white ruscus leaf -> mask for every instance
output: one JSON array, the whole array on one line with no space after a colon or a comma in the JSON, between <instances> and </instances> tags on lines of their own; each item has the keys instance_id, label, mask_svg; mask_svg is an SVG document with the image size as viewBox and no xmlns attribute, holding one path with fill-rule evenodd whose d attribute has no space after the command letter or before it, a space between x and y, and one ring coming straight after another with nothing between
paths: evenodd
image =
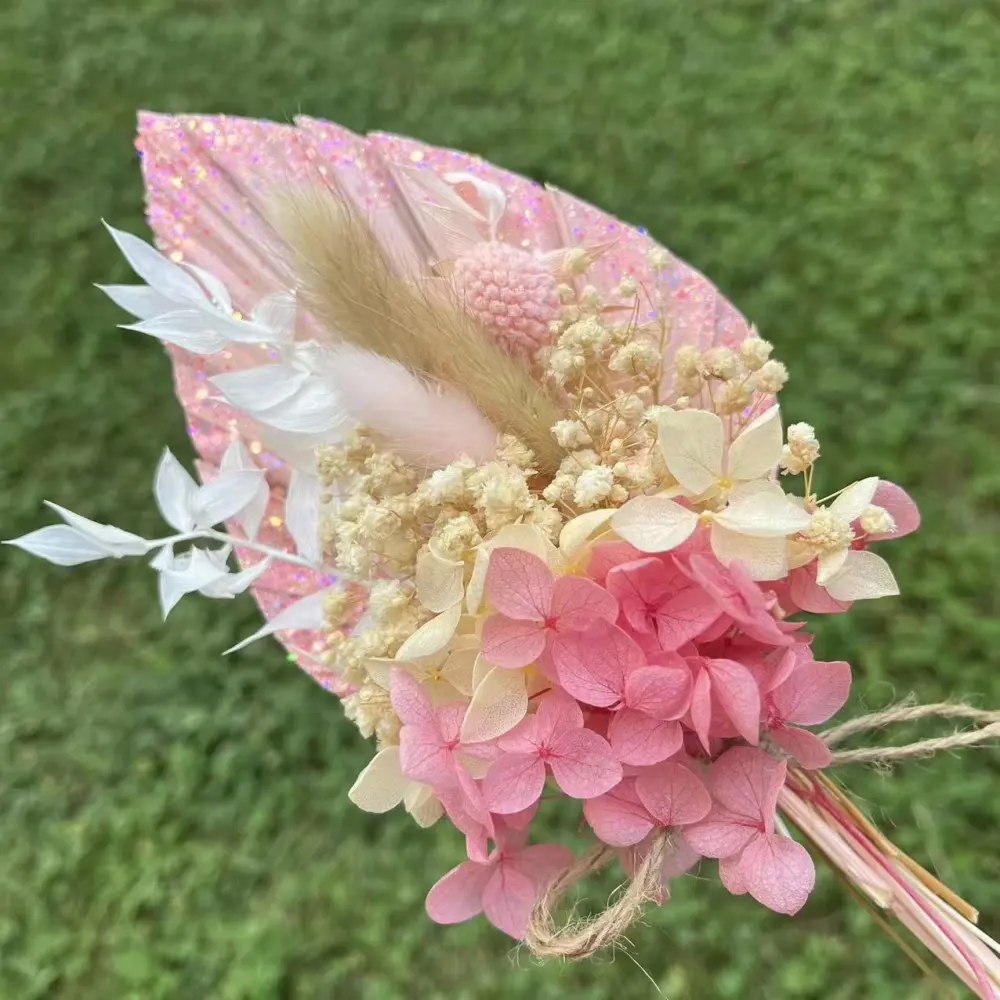
<instances>
[{"instance_id":1,"label":"white ruscus leaf","mask_svg":"<svg viewBox=\"0 0 1000 1000\"><path fill-rule=\"evenodd\" d=\"M252 540L256 538L269 501L270 492L266 477L262 475L253 499L249 502L236 518L248 538ZM237 438L230 445L222 457L220 464L220 472L225 473L236 471L259 471L252 455L241 439Z\"/></svg>"},{"instance_id":2,"label":"white ruscus leaf","mask_svg":"<svg viewBox=\"0 0 1000 1000\"><path fill-rule=\"evenodd\" d=\"M65 523L101 546L107 554L119 558L125 556L145 554L149 549L149 543L141 537L113 526L96 522L66 509L50 501L44 502L61 517Z\"/></svg>"},{"instance_id":3,"label":"white ruscus leaf","mask_svg":"<svg viewBox=\"0 0 1000 1000\"><path fill-rule=\"evenodd\" d=\"M324 620L323 607L328 590L323 590L314 593L290 605L250 636L225 651L228 654L239 650L259 639L280 631L303 629L311 630L321 628Z\"/></svg>"},{"instance_id":4,"label":"white ruscus leaf","mask_svg":"<svg viewBox=\"0 0 1000 1000\"><path fill-rule=\"evenodd\" d=\"M34 531L15 539L7 540L2 543L14 546L57 565L71 566L108 557L112 554L94 540L68 525L52 525Z\"/></svg>"},{"instance_id":5,"label":"white ruscus leaf","mask_svg":"<svg viewBox=\"0 0 1000 1000\"><path fill-rule=\"evenodd\" d=\"M287 528L294 541L299 554L314 563L320 563L321 549L319 538L319 523L321 500L323 489L317 477L294 469L291 474L286 500L285 515Z\"/></svg>"},{"instance_id":6,"label":"white ruscus leaf","mask_svg":"<svg viewBox=\"0 0 1000 1000\"><path fill-rule=\"evenodd\" d=\"M190 531L194 525L192 506L198 487L195 481L167 447L163 453L154 478L154 495L158 506L165 520L178 531L185 532Z\"/></svg>"},{"instance_id":7,"label":"white ruscus leaf","mask_svg":"<svg viewBox=\"0 0 1000 1000\"><path fill-rule=\"evenodd\" d=\"M198 527L207 528L237 516L255 499L264 474L262 470L224 472L199 488L192 499L190 509L194 524Z\"/></svg>"}]
</instances>

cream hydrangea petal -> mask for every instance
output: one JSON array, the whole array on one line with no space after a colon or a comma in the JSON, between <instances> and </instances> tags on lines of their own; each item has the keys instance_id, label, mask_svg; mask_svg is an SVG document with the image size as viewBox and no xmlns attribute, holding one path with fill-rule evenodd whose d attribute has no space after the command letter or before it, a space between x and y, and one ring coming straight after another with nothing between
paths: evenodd
<instances>
[{"instance_id":1,"label":"cream hydrangea petal","mask_svg":"<svg viewBox=\"0 0 1000 1000\"><path fill-rule=\"evenodd\" d=\"M783 444L781 420L778 406L772 406L746 426L729 448L726 475L733 480L754 480L765 476L778 465L781 457Z\"/></svg>"},{"instance_id":2,"label":"cream hydrangea petal","mask_svg":"<svg viewBox=\"0 0 1000 1000\"><path fill-rule=\"evenodd\" d=\"M496 666L490 662L481 654L478 654L474 663L472 677L472 682L473 692L478 687Z\"/></svg>"},{"instance_id":3,"label":"cream hydrangea petal","mask_svg":"<svg viewBox=\"0 0 1000 1000\"><path fill-rule=\"evenodd\" d=\"M780 580L788 573L786 542L784 537L763 538L745 535L726 529L717 523L712 525L711 542L713 553L724 565L736 559L745 565L751 578L758 581Z\"/></svg>"},{"instance_id":4,"label":"cream hydrangea petal","mask_svg":"<svg viewBox=\"0 0 1000 1000\"><path fill-rule=\"evenodd\" d=\"M817 560L817 568L816 583L824 587L844 565L850 551L847 545L837 549L820 553Z\"/></svg>"},{"instance_id":5,"label":"cream hydrangea petal","mask_svg":"<svg viewBox=\"0 0 1000 1000\"><path fill-rule=\"evenodd\" d=\"M493 668L476 688L467 710L460 734L463 743L478 743L497 738L513 729L527 714L528 699L524 675L520 672L501 668Z\"/></svg>"},{"instance_id":6,"label":"cream hydrangea petal","mask_svg":"<svg viewBox=\"0 0 1000 1000\"><path fill-rule=\"evenodd\" d=\"M771 490L761 491L731 504L724 510L714 516L715 522L728 530L758 537L784 537L806 529L810 522L810 515L788 499L780 489Z\"/></svg>"},{"instance_id":7,"label":"cream hydrangea petal","mask_svg":"<svg viewBox=\"0 0 1000 1000\"><path fill-rule=\"evenodd\" d=\"M898 585L888 564L879 556L867 550L851 550L848 554L844 566L826 585L827 592L836 600L849 601L878 598L899 595Z\"/></svg>"},{"instance_id":8,"label":"cream hydrangea petal","mask_svg":"<svg viewBox=\"0 0 1000 1000\"><path fill-rule=\"evenodd\" d=\"M374 757L360 774L348 794L351 801L362 810L374 813L383 813L389 811L402 801L410 781L404 776L400 766L398 746L384 748Z\"/></svg>"},{"instance_id":9,"label":"cream hydrangea petal","mask_svg":"<svg viewBox=\"0 0 1000 1000\"><path fill-rule=\"evenodd\" d=\"M461 694L467 697L472 695L474 689L473 680L475 664L478 657L478 641L473 637L462 637L473 640L474 645L463 648L453 648L449 653L441 670L442 677L447 681ZM453 647L462 640L456 639Z\"/></svg>"},{"instance_id":10,"label":"cream hydrangea petal","mask_svg":"<svg viewBox=\"0 0 1000 1000\"><path fill-rule=\"evenodd\" d=\"M543 532L534 525L516 524L504 526L494 537L483 543L477 548L474 566L466 591L466 604L469 614L475 615L479 612L484 592L490 554L493 548L504 547L521 549L549 562L549 550L551 546Z\"/></svg>"},{"instance_id":11,"label":"cream hydrangea petal","mask_svg":"<svg viewBox=\"0 0 1000 1000\"><path fill-rule=\"evenodd\" d=\"M636 497L615 512L612 518L612 525L617 534L641 551L648 552L662 552L671 550L681 544L693 533L698 523L698 515L671 500L660 497Z\"/></svg>"},{"instance_id":12,"label":"cream hydrangea petal","mask_svg":"<svg viewBox=\"0 0 1000 1000\"><path fill-rule=\"evenodd\" d=\"M722 474L724 443L724 429L721 419L713 413L701 410L668 410L658 419L658 441L669 471L691 495L701 495L716 485Z\"/></svg>"},{"instance_id":13,"label":"cream hydrangea petal","mask_svg":"<svg viewBox=\"0 0 1000 1000\"><path fill-rule=\"evenodd\" d=\"M854 483L841 492L829 507L829 511L848 522L856 520L871 503L879 483L878 477L871 477Z\"/></svg>"},{"instance_id":14,"label":"cream hydrangea petal","mask_svg":"<svg viewBox=\"0 0 1000 1000\"><path fill-rule=\"evenodd\" d=\"M410 781L404 799L404 808L413 818L420 827L428 828L438 821L444 813L443 807L431 787L422 783Z\"/></svg>"},{"instance_id":15,"label":"cream hydrangea petal","mask_svg":"<svg viewBox=\"0 0 1000 1000\"><path fill-rule=\"evenodd\" d=\"M559 551L565 559L573 560L594 533L607 524L614 513L613 509L601 509L587 512L573 518L564 525L560 533L559 542Z\"/></svg>"},{"instance_id":16,"label":"cream hydrangea petal","mask_svg":"<svg viewBox=\"0 0 1000 1000\"><path fill-rule=\"evenodd\" d=\"M461 603L436 616L425 623L406 639L396 654L395 659L409 661L431 656L444 650L456 632L462 613Z\"/></svg>"},{"instance_id":17,"label":"cream hydrangea petal","mask_svg":"<svg viewBox=\"0 0 1000 1000\"><path fill-rule=\"evenodd\" d=\"M815 559L815 551L807 544L790 539L787 543L787 559L789 571L806 566Z\"/></svg>"},{"instance_id":18,"label":"cream hydrangea petal","mask_svg":"<svg viewBox=\"0 0 1000 1000\"><path fill-rule=\"evenodd\" d=\"M464 594L464 562L446 559L429 548L417 559L415 577L417 598L426 609L436 613L445 611L461 601Z\"/></svg>"}]
</instances>

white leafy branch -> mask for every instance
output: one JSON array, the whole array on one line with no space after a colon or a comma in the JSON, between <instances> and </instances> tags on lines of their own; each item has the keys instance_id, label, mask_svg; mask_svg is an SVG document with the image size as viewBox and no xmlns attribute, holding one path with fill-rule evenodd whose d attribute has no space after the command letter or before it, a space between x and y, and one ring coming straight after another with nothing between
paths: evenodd
<instances>
[{"instance_id":1,"label":"white leafy branch","mask_svg":"<svg viewBox=\"0 0 1000 1000\"><path fill-rule=\"evenodd\" d=\"M246 590L275 560L309 568L319 568L318 541L299 529L298 553L289 553L257 542L256 537L270 494L264 472L257 467L241 442L236 440L224 455L217 478L200 486L167 448L154 476L154 495L161 514L176 533L155 539L147 539L114 526L96 522L46 500L47 505L62 518L63 524L51 525L5 542L57 565L71 566L111 557L142 556L155 552L151 565L159 574L159 598L164 618L185 594L198 592L211 598L230 599ZM236 541L238 548L257 552L266 557L243 571L233 571L229 565L234 540L214 526L230 520L238 521L248 538ZM200 541L223 543L219 548L193 546L176 553L176 546ZM315 524L315 516L305 522Z\"/></svg>"}]
</instances>

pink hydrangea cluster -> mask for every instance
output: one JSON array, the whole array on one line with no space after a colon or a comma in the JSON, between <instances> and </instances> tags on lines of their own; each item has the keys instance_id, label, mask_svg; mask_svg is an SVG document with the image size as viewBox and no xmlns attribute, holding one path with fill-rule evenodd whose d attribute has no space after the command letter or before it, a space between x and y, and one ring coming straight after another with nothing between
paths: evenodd
<instances>
[{"instance_id":1,"label":"pink hydrangea cluster","mask_svg":"<svg viewBox=\"0 0 1000 1000\"><path fill-rule=\"evenodd\" d=\"M831 761L827 745L808 728L824 723L846 703L852 678L848 663L815 660L804 622L789 620L800 608L790 595L813 591L808 581L753 582L738 561L723 565L712 553L704 531L670 553L646 554L619 540L593 546L584 573L555 576L544 560L518 548L493 549L484 586L490 610L481 633L481 654L493 667L512 671L532 667L545 679L531 699L533 709L509 733L480 744L460 741L464 704L433 705L409 672L396 668L390 684L393 705L402 723L399 752L404 776L432 787L450 819L466 836L468 859L440 879L428 895L427 912L441 924L462 921L482 912L496 927L520 939L539 893L572 856L565 848L549 844L525 845L545 788L580 803L587 836L619 851L623 870L632 872L658 834L671 834L662 872L663 885L704 858L717 859L722 882L731 893L746 893L778 913L793 914L803 906L814 884L814 865L806 849L788 836L775 810L789 766L820 770ZM881 499L891 496L900 527L892 538L917 526L913 504L899 488L885 483Z\"/></svg>"}]
</instances>

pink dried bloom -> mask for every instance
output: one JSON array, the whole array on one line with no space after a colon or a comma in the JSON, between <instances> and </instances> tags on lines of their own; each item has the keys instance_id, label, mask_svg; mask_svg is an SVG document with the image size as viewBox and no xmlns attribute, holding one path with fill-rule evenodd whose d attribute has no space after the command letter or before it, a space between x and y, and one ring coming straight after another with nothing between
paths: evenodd
<instances>
[{"instance_id":1,"label":"pink dried bloom","mask_svg":"<svg viewBox=\"0 0 1000 1000\"><path fill-rule=\"evenodd\" d=\"M553 649L553 659L560 682L565 690L585 704L614 709L608 728L608 739L623 764L650 765L665 760L680 748L684 736L677 720L687 711L691 696L691 675L682 658L674 653L657 653L652 663L638 644L621 629L606 622L597 622L587 632L568 634L559 646Z\"/></svg>"},{"instance_id":2,"label":"pink dried bloom","mask_svg":"<svg viewBox=\"0 0 1000 1000\"><path fill-rule=\"evenodd\" d=\"M558 318L561 307L556 280L550 269L543 260L514 246L498 242L483 242L474 246L463 256L455 259L452 279L466 309L494 339L511 355L530 358L539 348L550 342L549 323Z\"/></svg>"},{"instance_id":3,"label":"pink dried bloom","mask_svg":"<svg viewBox=\"0 0 1000 1000\"><path fill-rule=\"evenodd\" d=\"M720 875L726 888L734 894L750 893L759 902L777 912L791 915L801 909L814 885L815 869L807 850L791 838L775 833L776 802L785 779L787 765L756 749L736 746L728 750L710 766L709 785L715 805L705 819L684 829L684 837L692 848L706 856L720 859Z\"/></svg>"},{"instance_id":4,"label":"pink dried bloom","mask_svg":"<svg viewBox=\"0 0 1000 1000\"><path fill-rule=\"evenodd\" d=\"M765 695L763 707L763 721L771 742L796 759L801 766L810 769L822 768L830 764L831 754L829 748L819 737L798 727L818 725L830 719L846 703L851 683L850 665L843 661L815 661L807 648L796 658L790 650L785 656L794 656L796 663L790 674Z\"/></svg>"},{"instance_id":5,"label":"pink dried bloom","mask_svg":"<svg viewBox=\"0 0 1000 1000\"><path fill-rule=\"evenodd\" d=\"M622 778L621 766L610 745L603 737L584 727L583 713L575 700L559 690L554 690L541 700L538 710L496 741L502 754L491 766L483 782L483 796L491 812L502 814L518 813L534 805L540 798L549 769L561 791L570 797L584 799L600 795L616 785Z\"/></svg>"},{"instance_id":6,"label":"pink dried bloom","mask_svg":"<svg viewBox=\"0 0 1000 1000\"><path fill-rule=\"evenodd\" d=\"M642 558L613 567L607 574L606 588L619 602L622 612L632 628L641 633L655 632L660 646L663 650L675 650L704 632L723 614L717 602L699 586L693 584L670 556L662 559L653 557Z\"/></svg>"},{"instance_id":7,"label":"pink dried bloom","mask_svg":"<svg viewBox=\"0 0 1000 1000\"><path fill-rule=\"evenodd\" d=\"M500 613L486 620L482 634L482 651L485 658L494 665L514 669L526 666L541 657L550 636L556 647L565 635L588 628L596 620L615 621L618 613L617 602L607 591L586 578L575 576L562 576L556 579L544 561L531 553L515 548L497 548L491 552L484 590L492 606Z\"/></svg>"},{"instance_id":8,"label":"pink dried bloom","mask_svg":"<svg viewBox=\"0 0 1000 1000\"><path fill-rule=\"evenodd\" d=\"M584 816L599 839L612 846L629 847L640 843L657 827L668 829L692 824L706 818L712 806L711 798L703 783L691 769L681 763L667 762L642 770L637 777L625 779L610 792L584 802Z\"/></svg>"},{"instance_id":9,"label":"pink dried bloom","mask_svg":"<svg viewBox=\"0 0 1000 1000\"><path fill-rule=\"evenodd\" d=\"M427 914L438 924L451 924L466 921L482 912L493 925L516 940L523 937L531 911L537 898L551 880L572 862L572 852L558 845L541 844L525 847L526 832L508 827L498 834L498 846L486 860L479 862L470 860L458 865L441 878L431 889L426 900Z\"/></svg>"}]
</instances>

